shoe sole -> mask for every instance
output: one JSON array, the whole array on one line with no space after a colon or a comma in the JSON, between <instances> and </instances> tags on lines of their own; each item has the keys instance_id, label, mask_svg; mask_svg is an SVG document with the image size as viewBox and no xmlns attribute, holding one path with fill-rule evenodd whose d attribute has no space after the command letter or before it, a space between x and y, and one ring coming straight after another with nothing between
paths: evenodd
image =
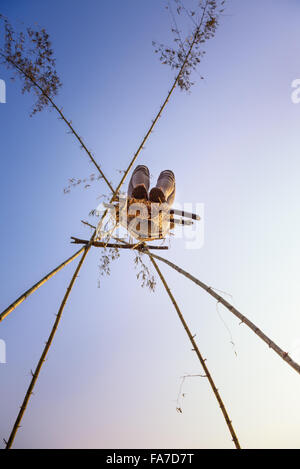
<instances>
[{"instance_id":1,"label":"shoe sole","mask_svg":"<svg viewBox=\"0 0 300 469\"><path fill-rule=\"evenodd\" d=\"M135 187L132 192L132 197L136 199L144 199L148 200L148 194L146 189L145 186L141 185L140 185L136 187Z\"/></svg>"},{"instance_id":2,"label":"shoe sole","mask_svg":"<svg viewBox=\"0 0 300 469\"><path fill-rule=\"evenodd\" d=\"M151 189L149 196L150 201L153 202L158 203L162 203L166 202L166 200L163 191L160 189L155 187Z\"/></svg>"}]
</instances>

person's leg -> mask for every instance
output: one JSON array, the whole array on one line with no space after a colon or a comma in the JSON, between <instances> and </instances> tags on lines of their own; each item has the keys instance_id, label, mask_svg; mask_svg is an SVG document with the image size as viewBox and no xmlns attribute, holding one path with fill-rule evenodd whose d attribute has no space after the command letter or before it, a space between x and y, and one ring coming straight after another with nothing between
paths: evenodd
<instances>
[{"instance_id":1,"label":"person's leg","mask_svg":"<svg viewBox=\"0 0 300 469\"><path fill-rule=\"evenodd\" d=\"M138 165L133 172L129 183L128 190L128 197L132 197L138 199L148 199L148 192L150 184L150 176L149 169L144 165Z\"/></svg>"},{"instance_id":2,"label":"person's leg","mask_svg":"<svg viewBox=\"0 0 300 469\"><path fill-rule=\"evenodd\" d=\"M170 207L173 203L175 198L175 177L174 173L170 170L165 170L161 172L159 177L157 181L156 187L151 189L149 197L152 202L160 202L162 203L167 202Z\"/></svg>"}]
</instances>

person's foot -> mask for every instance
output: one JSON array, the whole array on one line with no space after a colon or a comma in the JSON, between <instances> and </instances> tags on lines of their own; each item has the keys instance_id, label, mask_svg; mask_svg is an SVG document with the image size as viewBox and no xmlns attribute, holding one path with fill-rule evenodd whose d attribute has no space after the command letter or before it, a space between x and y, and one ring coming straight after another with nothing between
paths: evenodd
<instances>
[{"instance_id":1,"label":"person's foot","mask_svg":"<svg viewBox=\"0 0 300 469\"><path fill-rule=\"evenodd\" d=\"M144 184L139 184L133 189L132 193L132 197L136 199L144 199L148 200L148 193L146 188Z\"/></svg>"},{"instance_id":2,"label":"person's foot","mask_svg":"<svg viewBox=\"0 0 300 469\"><path fill-rule=\"evenodd\" d=\"M165 196L162 190L159 187L155 187L151 189L149 196L150 201L153 202L158 203L162 203L166 202Z\"/></svg>"}]
</instances>

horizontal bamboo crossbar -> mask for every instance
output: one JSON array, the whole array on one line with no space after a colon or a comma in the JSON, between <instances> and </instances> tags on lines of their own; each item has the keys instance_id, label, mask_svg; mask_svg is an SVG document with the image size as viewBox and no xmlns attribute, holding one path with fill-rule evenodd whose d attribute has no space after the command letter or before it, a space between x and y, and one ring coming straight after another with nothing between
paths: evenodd
<instances>
[{"instance_id":1,"label":"horizontal bamboo crossbar","mask_svg":"<svg viewBox=\"0 0 300 469\"><path fill-rule=\"evenodd\" d=\"M94 241L90 244L95 247L111 248L130 249L135 250L144 251L145 247L144 244L137 243L133 244L129 244L109 243L98 241ZM71 237L73 245L74 244L85 244L83 245L89 244L89 241L76 238L77 237ZM155 250L167 250L169 246L157 246L151 245L153 246L147 246L148 249Z\"/></svg>"}]
</instances>

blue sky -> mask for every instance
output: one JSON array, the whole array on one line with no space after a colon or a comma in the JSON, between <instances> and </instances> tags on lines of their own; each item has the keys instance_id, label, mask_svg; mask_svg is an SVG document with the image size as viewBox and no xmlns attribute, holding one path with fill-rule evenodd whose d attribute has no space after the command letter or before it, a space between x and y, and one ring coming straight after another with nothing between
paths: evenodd
<instances>
[{"instance_id":1,"label":"blue sky","mask_svg":"<svg viewBox=\"0 0 300 469\"><path fill-rule=\"evenodd\" d=\"M215 38L206 45L207 55L198 69L205 79L197 80L189 95L176 91L139 160L156 178L162 169L173 169L177 178L177 201L205 204L205 242L200 250L187 250L183 240L173 240L169 251L165 255L206 283L231 294L235 305L299 362L300 358L300 331L298 283L299 271L299 142L300 106L291 103L292 81L300 76L299 2L293 0L229 1ZM18 448L232 448L231 438L207 382L200 378L186 380L182 415L175 411L181 375L201 371L170 301L158 281L155 295L141 288L136 279L132 253L124 252L112 266L111 276L101 280L101 289L97 288L99 251L91 250L67 305L58 332L14 445ZM150 42L169 40L169 19L162 2L129 0L109 1L1 1L1 12L15 22L43 25L51 36L63 87L56 100L94 153L104 172L117 185L120 170L125 168L168 91L174 73L159 63ZM1 67L0 76L7 84L7 104L0 104L2 229L1 234L1 309L75 251L69 236L88 237L89 233L80 223L98 203L97 196L107 190L102 182L85 191L81 186L66 195L62 192L70 177L83 178L95 171L53 110L28 118L33 98L21 95L19 83L10 81L7 72ZM188 280L161 266L194 334L225 402L243 447L281 448L300 447L299 377L249 330L207 296ZM1 325L0 336L7 345L7 364L0 364L1 402L0 437L8 436L37 361L76 264L67 267L15 310ZM236 347L231 346L228 327Z\"/></svg>"}]
</instances>

